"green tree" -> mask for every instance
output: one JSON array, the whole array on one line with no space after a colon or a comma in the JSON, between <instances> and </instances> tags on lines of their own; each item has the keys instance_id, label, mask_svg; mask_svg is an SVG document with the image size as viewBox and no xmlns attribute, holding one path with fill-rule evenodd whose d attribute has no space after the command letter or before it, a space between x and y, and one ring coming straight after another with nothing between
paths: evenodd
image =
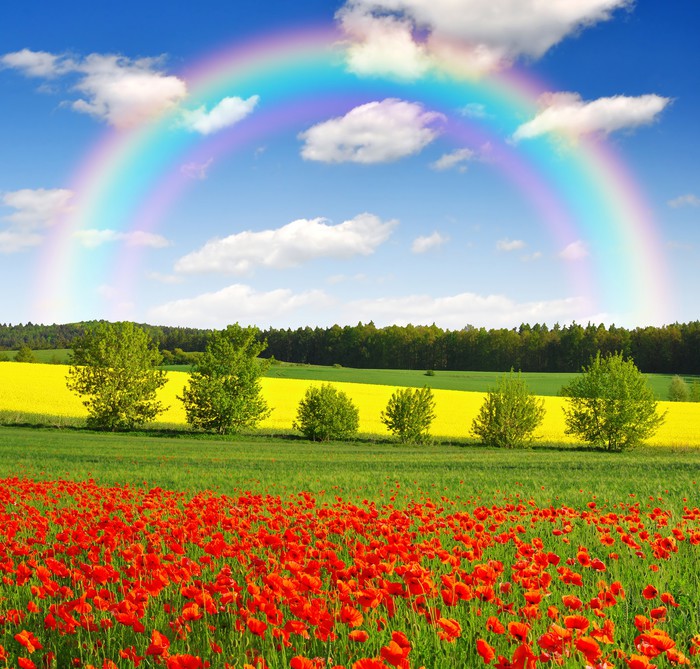
<instances>
[{"instance_id":1,"label":"green tree","mask_svg":"<svg viewBox=\"0 0 700 669\"><path fill-rule=\"evenodd\" d=\"M299 404L296 420L292 427L302 432L307 439L318 441L326 441L350 438L357 433L359 426L359 412L345 392L337 390L332 384L324 383L320 387L310 386Z\"/></svg>"},{"instance_id":2,"label":"green tree","mask_svg":"<svg viewBox=\"0 0 700 669\"><path fill-rule=\"evenodd\" d=\"M261 393L260 377L264 374L268 363L257 359L267 344L259 339L259 330L234 324L221 331L213 331L210 336L205 351L194 365L188 384L179 398L184 404L188 423L193 427L222 434L236 432L245 427L252 427L271 413Z\"/></svg>"},{"instance_id":3,"label":"green tree","mask_svg":"<svg viewBox=\"0 0 700 669\"><path fill-rule=\"evenodd\" d=\"M653 435L664 420L664 416L658 413L653 391L631 359L625 359L620 352L604 357L598 352L583 372L562 389L562 394L569 397L569 408L565 408L566 433L574 435L593 446L612 451L619 451L639 445L645 439Z\"/></svg>"},{"instance_id":4,"label":"green tree","mask_svg":"<svg viewBox=\"0 0 700 669\"><path fill-rule=\"evenodd\" d=\"M683 378L677 375L674 375L669 386L668 395L669 401L682 402L687 402L691 400L691 389Z\"/></svg>"},{"instance_id":5,"label":"green tree","mask_svg":"<svg viewBox=\"0 0 700 669\"><path fill-rule=\"evenodd\" d=\"M489 391L479 412L472 424L472 433L479 438L487 445L508 448L524 447L533 441L533 432L545 417L544 401L535 397L529 390L519 371L516 375L511 369L511 373L502 375L495 389Z\"/></svg>"},{"instance_id":6,"label":"green tree","mask_svg":"<svg viewBox=\"0 0 700 669\"><path fill-rule=\"evenodd\" d=\"M145 331L129 321L115 323L99 322L74 341L71 362L67 378L67 385L70 390L86 398L83 402L88 411L87 425L91 427L110 430L131 429L154 419L164 408L156 398L156 391L166 383L166 373L156 368L161 363L161 355Z\"/></svg>"},{"instance_id":7,"label":"green tree","mask_svg":"<svg viewBox=\"0 0 700 669\"><path fill-rule=\"evenodd\" d=\"M15 362L32 363L36 363L37 360L32 351L30 347L25 344L19 347L19 349L14 358Z\"/></svg>"},{"instance_id":8,"label":"green tree","mask_svg":"<svg viewBox=\"0 0 700 669\"><path fill-rule=\"evenodd\" d=\"M429 429L435 417L435 404L432 389L425 387L418 389L405 388L395 390L389 400L386 409L380 413L380 419L391 433L395 435L401 443L424 443L430 439Z\"/></svg>"}]
</instances>

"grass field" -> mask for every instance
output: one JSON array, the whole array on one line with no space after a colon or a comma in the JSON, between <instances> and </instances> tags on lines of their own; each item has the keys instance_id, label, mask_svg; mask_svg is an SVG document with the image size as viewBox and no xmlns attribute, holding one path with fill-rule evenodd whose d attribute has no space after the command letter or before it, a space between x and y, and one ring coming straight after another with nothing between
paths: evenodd
<instances>
[{"instance_id":1,"label":"grass field","mask_svg":"<svg viewBox=\"0 0 700 669\"><path fill-rule=\"evenodd\" d=\"M571 447L542 447L520 451L444 445L424 446L401 446L386 442L310 443L298 438L240 436L224 438L183 434L153 436L0 426L0 478L16 475L42 479L64 478L77 481L93 478L102 485L125 484L189 491L208 489L228 495L242 489L264 494L284 495L306 490L377 502L398 493L403 505L422 495L484 494L486 499L501 494L519 494L541 503L575 504L591 495L608 502L633 496L645 505L660 495L680 513L686 497L694 504L700 503L700 448L662 449L647 447L627 453L592 452Z\"/></svg>"}]
</instances>

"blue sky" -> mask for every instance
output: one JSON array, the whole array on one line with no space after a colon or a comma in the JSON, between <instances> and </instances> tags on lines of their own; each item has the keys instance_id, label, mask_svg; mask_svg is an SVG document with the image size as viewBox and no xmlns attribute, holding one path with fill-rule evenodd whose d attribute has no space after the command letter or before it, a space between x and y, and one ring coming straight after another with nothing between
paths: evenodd
<instances>
[{"instance_id":1,"label":"blue sky","mask_svg":"<svg viewBox=\"0 0 700 669\"><path fill-rule=\"evenodd\" d=\"M218 328L232 322L281 327L344 325L373 320L376 325L434 323L453 330L466 326L515 327L521 323L607 322L632 327L699 319L698 268L700 257L700 51L695 44L700 6L688 1L554 0L543 7L532 0L357 0L294 3L272 0L264 4L121 2L118 12L101 2L13 3L4 8L0 34L0 275L5 286L0 322L62 322L98 318ZM162 173L182 174L184 184L149 228L139 229L141 206L86 211L79 173L106 136L127 139L147 128L160 128L158 148L143 149L142 162L158 151L172 156ZM334 79L325 94L313 93L301 70L286 72L281 62L263 77L200 95L187 73L214 54L254 41L314 29L336 30L336 61L314 66L313 77ZM648 222L629 220L623 234L617 221L595 221L596 187L575 175L587 146L615 154L642 197L638 202ZM531 108L498 109L480 94L491 80L530 79L537 90ZM568 229L513 177L516 163L566 208ZM647 272L641 272L636 238L654 243ZM113 193L126 193L134 174L114 177ZM431 98L429 86L447 91ZM189 153L173 150L186 141Z\"/></svg>"}]
</instances>

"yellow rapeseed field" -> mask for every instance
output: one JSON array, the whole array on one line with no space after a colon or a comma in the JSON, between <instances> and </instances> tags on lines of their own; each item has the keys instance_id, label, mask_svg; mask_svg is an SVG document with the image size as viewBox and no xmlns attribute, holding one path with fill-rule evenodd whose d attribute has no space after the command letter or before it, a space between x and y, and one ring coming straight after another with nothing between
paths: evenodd
<instances>
[{"instance_id":1,"label":"yellow rapeseed field","mask_svg":"<svg viewBox=\"0 0 700 669\"><path fill-rule=\"evenodd\" d=\"M68 366L58 365L0 362L0 410L39 414L51 416L81 417L87 415L81 399L67 389L65 381ZM437 416L430 431L435 437L469 437L471 424L484 399L485 393L441 390L434 390ZM260 427L289 431L296 416L297 407L307 387L321 383L308 380L263 378L262 382L263 394L273 411ZM666 421L649 443L670 446L700 446L700 403L681 403L659 402L659 410L667 412ZM386 430L379 417L395 388L390 386L350 383L333 383L337 388L345 392L359 409L361 433L385 435ZM574 439L564 434L565 425L563 411L566 399L558 397L544 397L546 413L543 424L536 433L537 438L550 442L573 443ZM159 392L159 398L168 409L156 422L185 424L185 414L182 404L177 398L187 381L188 375L182 372L168 372L168 384Z\"/></svg>"}]
</instances>

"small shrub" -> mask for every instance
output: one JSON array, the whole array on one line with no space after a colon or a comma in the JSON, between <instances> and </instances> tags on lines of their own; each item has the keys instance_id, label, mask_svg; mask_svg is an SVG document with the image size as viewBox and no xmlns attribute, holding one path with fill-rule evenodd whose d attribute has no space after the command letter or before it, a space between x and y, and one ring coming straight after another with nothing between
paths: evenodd
<instances>
[{"instance_id":1,"label":"small shrub","mask_svg":"<svg viewBox=\"0 0 700 669\"><path fill-rule=\"evenodd\" d=\"M678 402L688 402L691 398L691 392L690 388L686 382L682 377L675 375L671 381L668 392L668 397L669 401Z\"/></svg>"},{"instance_id":2,"label":"small shrub","mask_svg":"<svg viewBox=\"0 0 700 669\"><path fill-rule=\"evenodd\" d=\"M38 362L36 358L30 347L26 345L22 345L19 349L14 358L15 362L34 363Z\"/></svg>"},{"instance_id":3,"label":"small shrub","mask_svg":"<svg viewBox=\"0 0 700 669\"><path fill-rule=\"evenodd\" d=\"M658 414L653 391L631 359L625 360L620 352L602 358L599 351L581 374L561 390L569 399L569 409L564 409L566 428L565 432L579 437L591 445L611 451L619 451L639 445L643 440L653 435L664 420L664 415Z\"/></svg>"},{"instance_id":4,"label":"small shrub","mask_svg":"<svg viewBox=\"0 0 700 669\"><path fill-rule=\"evenodd\" d=\"M523 447L532 442L534 431L543 420L545 412L543 400L535 397L529 390L520 373L516 374L511 370L510 374L501 377L496 388L489 391L479 413L472 423L472 432L487 445L508 448Z\"/></svg>"},{"instance_id":5,"label":"small shrub","mask_svg":"<svg viewBox=\"0 0 700 669\"><path fill-rule=\"evenodd\" d=\"M435 376L435 374L434 370L430 369L429 369L425 371L425 376L431 377Z\"/></svg>"},{"instance_id":6,"label":"small shrub","mask_svg":"<svg viewBox=\"0 0 700 669\"><path fill-rule=\"evenodd\" d=\"M700 402L700 381L694 380L692 386L691 385L690 401L695 402Z\"/></svg>"},{"instance_id":7,"label":"small shrub","mask_svg":"<svg viewBox=\"0 0 700 669\"><path fill-rule=\"evenodd\" d=\"M315 441L326 441L350 438L357 433L359 425L359 412L347 395L330 384L323 384L319 387L313 386L308 388L298 407L297 418L293 425L294 429L301 431L306 438Z\"/></svg>"},{"instance_id":8,"label":"small shrub","mask_svg":"<svg viewBox=\"0 0 700 669\"><path fill-rule=\"evenodd\" d=\"M432 391L426 387L419 389L404 388L396 390L392 395L385 410L381 412L380 419L391 433L395 435L401 443L424 443L430 439L429 430L435 415L435 404Z\"/></svg>"}]
</instances>

